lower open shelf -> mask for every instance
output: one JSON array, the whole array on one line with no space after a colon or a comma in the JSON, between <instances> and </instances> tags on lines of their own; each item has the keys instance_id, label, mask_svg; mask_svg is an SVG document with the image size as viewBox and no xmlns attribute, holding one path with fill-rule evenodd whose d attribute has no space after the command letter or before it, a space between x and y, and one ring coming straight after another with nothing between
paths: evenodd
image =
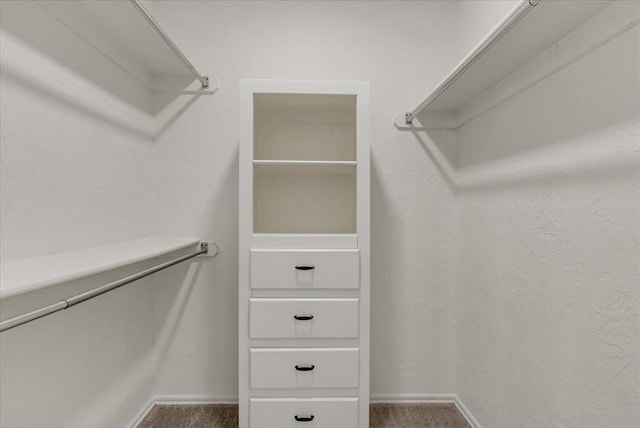
<instances>
[{"instance_id":1,"label":"lower open shelf","mask_svg":"<svg viewBox=\"0 0 640 428\"><path fill-rule=\"evenodd\" d=\"M254 233L262 233L347 234L356 232L356 182L355 165L328 166L310 166L288 165L275 168L267 166L256 167L254 171Z\"/></svg>"}]
</instances>

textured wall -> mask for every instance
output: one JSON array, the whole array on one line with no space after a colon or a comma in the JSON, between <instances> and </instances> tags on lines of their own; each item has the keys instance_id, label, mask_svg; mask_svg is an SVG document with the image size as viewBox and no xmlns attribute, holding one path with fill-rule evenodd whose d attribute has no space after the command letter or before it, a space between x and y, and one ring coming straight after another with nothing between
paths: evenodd
<instances>
[{"instance_id":1,"label":"textured wall","mask_svg":"<svg viewBox=\"0 0 640 428\"><path fill-rule=\"evenodd\" d=\"M458 27L460 42L460 52L464 54L468 52L475 47L496 24L520 1L518 0L459 0L459 18Z\"/></svg>"},{"instance_id":2,"label":"textured wall","mask_svg":"<svg viewBox=\"0 0 640 428\"><path fill-rule=\"evenodd\" d=\"M484 427L633 427L640 421L639 226L640 153L639 102L639 33L637 27L460 129L458 160L467 179L458 197L459 254L456 305L457 339L456 392ZM550 57L563 54L562 45Z\"/></svg>"},{"instance_id":3,"label":"textured wall","mask_svg":"<svg viewBox=\"0 0 640 428\"><path fill-rule=\"evenodd\" d=\"M211 237L221 245L221 254L201 272L186 303L156 389L158 394L193 394L223 396L237 395L237 303L238 83L240 78L277 78L370 80L371 84L372 210L372 393L437 393L453 391L452 355L453 351L452 318L453 305L452 266L453 195L422 146L412 136L393 129L391 117L414 106L457 60L457 4L446 2L159 2L154 6L158 18L198 67L221 81L217 95L197 99L181 98L162 111L159 126L164 130L156 140L158 164L156 230L162 233ZM172 294L180 284L159 287L158 300L167 301L162 292ZM182 114L172 121L163 118Z\"/></svg>"},{"instance_id":4,"label":"textured wall","mask_svg":"<svg viewBox=\"0 0 640 428\"><path fill-rule=\"evenodd\" d=\"M0 121L2 160L2 194L1 207L2 258L8 259L33 256L36 245L38 255L141 237L149 235L152 204L152 153L153 117L149 114L151 107L150 95L139 83L123 72L34 2L2 1L2 99Z\"/></svg>"},{"instance_id":5,"label":"textured wall","mask_svg":"<svg viewBox=\"0 0 640 428\"><path fill-rule=\"evenodd\" d=\"M1 1L0 6L1 28L0 38L1 66L0 88L1 228L1 253L3 259L29 257L142 237L150 234L152 205L152 131L151 100L147 91L33 1ZM144 404L150 393L144 385L146 355L152 343L151 288L144 282L32 324L0 335L0 425L4 427L121 426ZM21 309L27 310L124 275L141 266L135 266L53 289L2 300L2 319Z\"/></svg>"}]
</instances>

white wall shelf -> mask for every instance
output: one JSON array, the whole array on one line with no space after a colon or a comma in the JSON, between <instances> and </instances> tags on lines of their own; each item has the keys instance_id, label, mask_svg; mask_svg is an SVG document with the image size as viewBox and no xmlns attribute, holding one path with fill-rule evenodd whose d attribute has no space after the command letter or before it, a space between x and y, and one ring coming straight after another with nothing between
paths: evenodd
<instances>
[{"instance_id":1,"label":"white wall shelf","mask_svg":"<svg viewBox=\"0 0 640 428\"><path fill-rule=\"evenodd\" d=\"M203 87L197 92L210 93L215 90L215 82L209 82L209 78L200 74L177 46L155 20L146 8L152 7L151 3L138 0L112 0L90 1L62 0L52 1L36 0L37 3L103 54L150 89L156 91L182 91L185 86L197 78Z\"/></svg>"},{"instance_id":2,"label":"white wall shelf","mask_svg":"<svg viewBox=\"0 0 640 428\"><path fill-rule=\"evenodd\" d=\"M62 253L25 259L19 259L2 262L0 269L0 299L7 298L107 271L169 254L169 253L194 246L200 242L198 239L173 237L151 237L121 243Z\"/></svg>"},{"instance_id":3,"label":"white wall shelf","mask_svg":"<svg viewBox=\"0 0 640 428\"><path fill-rule=\"evenodd\" d=\"M461 124L461 113L470 102L489 90L509 75L610 4L612 0L597 0L586 2L540 0L539 2L522 0L462 59L428 95L422 103L410 113L402 113L394 118L395 127L402 129L423 128L458 128ZM406 123L405 115L413 113L412 123Z\"/></svg>"}]
</instances>

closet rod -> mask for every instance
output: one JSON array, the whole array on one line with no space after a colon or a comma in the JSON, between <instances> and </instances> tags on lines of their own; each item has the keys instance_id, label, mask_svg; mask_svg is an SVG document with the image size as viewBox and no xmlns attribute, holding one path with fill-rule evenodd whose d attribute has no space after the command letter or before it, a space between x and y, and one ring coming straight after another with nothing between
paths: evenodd
<instances>
[{"instance_id":1,"label":"closet rod","mask_svg":"<svg viewBox=\"0 0 640 428\"><path fill-rule=\"evenodd\" d=\"M456 66L440 83L419 106L410 112L405 113L405 122L408 124L412 123L413 119L433 102L454 83L478 60L497 42L530 11L542 0L522 0L515 10L507 16Z\"/></svg>"},{"instance_id":2,"label":"closet rod","mask_svg":"<svg viewBox=\"0 0 640 428\"><path fill-rule=\"evenodd\" d=\"M131 3L145 19L173 52L200 82L203 88L209 88L209 77L201 75L173 41L164 31L157 22L146 9L145 9L140 0L129 0Z\"/></svg>"},{"instance_id":3,"label":"closet rod","mask_svg":"<svg viewBox=\"0 0 640 428\"><path fill-rule=\"evenodd\" d=\"M109 283L60 301L14 317L0 322L0 332L2 332L57 312L71 307L133 282L157 272L168 268L185 261L200 255L208 254L209 250L208 243L201 243L198 251L169 261L113 282Z\"/></svg>"}]
</instances>

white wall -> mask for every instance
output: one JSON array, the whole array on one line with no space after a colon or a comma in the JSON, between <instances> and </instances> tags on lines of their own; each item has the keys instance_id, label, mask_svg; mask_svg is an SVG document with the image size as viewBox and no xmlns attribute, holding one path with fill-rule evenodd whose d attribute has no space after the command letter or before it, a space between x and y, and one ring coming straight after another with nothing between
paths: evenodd
<instances>
[{"instance_id":1,"label":"white wall","mask_svg":"<svg viewBox=\"0 0 640 428\"><path fill-rule=\"evenodd\" d=\"M456 306L456 392L484 427L633 427L640 420L639 295L640 142L639 109L639 32L637 27L486 114L470 122L460 130L458 160L467 179L458 194L459 249ZM540 60L555 61L556 56L565 54L562 44ZM601 17L588 33L597 32L613 20Z\"/></svg>"},{"instance_id":2,"label":"white wall","mask_svg":"<svg viewBox=\"0 0 640 428\"><path fill-rule=\"evenodd\" d=\"M153 145L149 142L154 130L150 94L141 85L102 56L35 2L2 1L2 114L0 118L2 142L2 202L1 207L2 259L34 256L33 246L37 246L37 254L45 254L124 240L149 235L152 206Z\"/></svg>"},{"instance_id":3,"label":"white wall","mask_svg":"<svg viewBox=\"0 0 640 428\"><path fill-rule=\"evenodd\" d=\"M217 78L221 88L215 96L197 99L181 98L162 111L159 127L163 128L164 117L183 109L182 114L157 137L157 186L156 229L159 233L211 237L221 245L220 255L202 272L188 298L158 381L156 393L219 396L237 395L237 275L238 129L238 83L241 78L324 79L367 80L371 82L372 209L372 390L373 394L453 392L453 298L452 273L454 216L453 195L422 146L392 126L392 116L415 105L458 59L457 4L446 2L257 2L157 2L153 12L197 66ZM163 302L179 285L165 285L156 298Z\"/></svg>"},{"instance_id":4,"label":"white wall","mask_svg":"<svg viewBox=\"0 0 640 428\"><path fill-rule=\"evenodd\" d=\"M1 1L0 6L1 97L0 116L1 199L0 203L1 255L4 260L48 254L148 236L151 232L153 161L151 97L142 86L98 53L36 3L28 1ZM153 342L152 325L151 288L144 282L135 287L124 289L49 318L0 335L0 425L4 427L121 426L142 406L150 394L145 388L143 362ZM2 318L58 300L70 294L119 278L136 269L139 265L47 290L1 301Z\"/></svg>"},{"instance_id":5,"label":"white wall","mask_svg":"<svg viewBox=\"0 0 640 428\"><path fill-rule=\"evenodd\" d=\"M459 0L459 15L458 28L459 34L460 52L464 55L476 46L495 25L514 7L519 3L519 0Z\"/></svg>"}]
</instances>

